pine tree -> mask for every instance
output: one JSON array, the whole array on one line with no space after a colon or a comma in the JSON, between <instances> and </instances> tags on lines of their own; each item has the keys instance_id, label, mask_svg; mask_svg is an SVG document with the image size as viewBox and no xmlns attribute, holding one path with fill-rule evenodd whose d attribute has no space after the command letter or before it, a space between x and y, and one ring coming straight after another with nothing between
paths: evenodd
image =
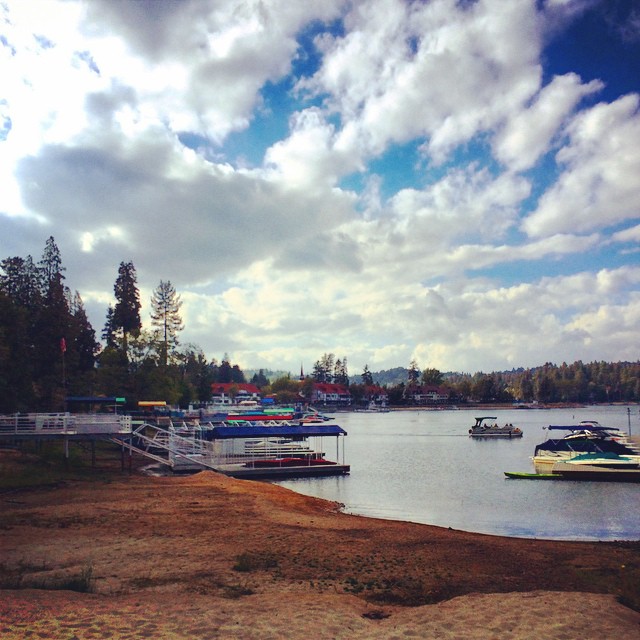
<instances>
[{"instance_id":1,"label":"pine tree","mask_svg":"<svg viewBox=\"0 0 640 640\"><path fill-rule=\"evenodd\" d=\"M180 309L182 305L182 301L170 281L160 281L159 285L154 291L151 300L152 309L151 314L152 324L160 328L162 335L162 339L161 358L162 364L166 366L168 358L169 346L174 347L178 345L177 333L184 328L180 314Z\"/></svg>"},{"instance_id":2,"label":"pine tree","mask_svg":"<svg viewBox=\"0 0 640 640\"><path fill-rule=\"evenodd\" d=\"M88 373L93 371L95 365L96 357L100 347L96 339L95 331L91 325L88 318L81 298L77 290L70 305L72 317L72 331L71 336L73 340L72 346L77 353L78 363L78 372L83 378Z\"/></svg>"},{"instance_id":3,"label":"pine tree","mask_svg":"<svg viewBox=\"0 0 640 640\"><path fill-rule=\"evenodd\" d=\"M132 262L125 263L121 261L118 273L118 277L114 286L114 290L116 301L113 314L113 328L123 330L123 351L127 354L128 343L127 336L130 334L135 337L139 335L141 327L140 312L141 307L137 285L137 279L135 267Z\"/></svg>"},{"instance_id":4,"label":"pine tree","mask_svg":"<svg viewBox=\"0 0 640 640\"><path fill-rule=\"evenodd\" d=\"M342 360L338 358L335 363L334 370L333 381L338 384L348 386L349 382L348 372L347 365L347 359L345 355Z\"/></svg>"},{"instance_id":5,"label":"pine tree","mask_svg":"<svg viewBox=\"0 0 640 640\"><path fill-rule=\"evenodd\" d=\"M5 259L0 262L0 267L3 272L0 276L0 288L11 300L15 304L32 310L41 303L40 271L29 254L26 258L14 257Z\"/></svg>"},{"instance_id":6,"label":"pine tree","mask_svg":"<svg viewBox=\"0 0 640 640\"><path fill-rule=\"evenodd\" d=\"M413 387L417 385L420 378L420 370L414 358L409 365L408 374L408 383L409 387Z\"/></svg>"},{"instance_id":7,"label":"pine tree","mask_svg":"<svg viewBox=\"0 0 640 640\"><path fill-rule=\"evenodd\" d=\"M38 263L40 271L43 291L44 294L48 289L57 279L62 280L66 279L62 272L66 270L62 265L62 260L60 251L52 235L46 241L41 261Z\"/></svg>"},{"instance_id":8,"label":"pine tree","mask_svg":"<svg viewBox=\"0 0 640 640\"><path fill-rule=\"evenodd\" d=\"M106 347L115 348L116 344L116 340L115 335L116 330L114 324L114 307L110 304L107 311L107 315L104 327L101 336L102 340L106 343Z\"/></svg>"},{"instance_id":9,"label":"pine tree","mask_svg":"<svg viewBox=\"0 0 640 640\"><path fill-rule=\"evenodd\" d=\"M373 379L372 374L369 369L368 364L365 364L362 375L362 384L366 385L367 386L372 386L373 384Z\"/></svg>"}]
</instances>

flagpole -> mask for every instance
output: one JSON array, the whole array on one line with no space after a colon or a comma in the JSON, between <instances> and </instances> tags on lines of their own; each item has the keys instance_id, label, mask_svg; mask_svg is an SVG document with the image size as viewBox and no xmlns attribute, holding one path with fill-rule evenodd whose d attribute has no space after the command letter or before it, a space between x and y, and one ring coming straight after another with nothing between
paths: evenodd
<instances>
[{"instance_id":1,"label":"flagpole","mask_svg":"<svg viewBox=\"0 0 640 640\"><path fill-rule=\"evenodd\" d=\"M67 342L64 338L60 338L60 350L62 354L62 385L63 389L66 389L67 383L67 379L65 366L64 355L67 350Z\"/></svg>"}]
</instances>

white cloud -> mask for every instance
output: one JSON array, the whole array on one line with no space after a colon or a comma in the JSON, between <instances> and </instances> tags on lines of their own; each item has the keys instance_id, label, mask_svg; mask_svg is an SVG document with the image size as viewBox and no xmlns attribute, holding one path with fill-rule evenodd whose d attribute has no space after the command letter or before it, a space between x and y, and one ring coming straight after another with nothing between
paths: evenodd
<instances>
[{"instance_id":1,"label":"white cloud","mask_svg":"<svg viewBox=\"0 0 640 640\"><path fill-rule=\"evenodd\" d=\"M261 103L260 91L266 81L276 81L289 73L298 45L295 35L307 23L314 20L327 20L336 17L342 2L334 0L318 3L291 3L284 0L231 0L223 3L195 1L145 3L96 0L86 5L85 31L105 44L96 55L96 63L106 73L136 88L142 102L157 111L157 117L167 119L172 129L198 132L220 142L231 132L247 127L255 109ZM127 43L126 62L112 55L113 35Z\"/></svg>"},{"instance_id":2,"label":"white cloud","mask_svg":"<svg viewBox=\"0 0 640 640\"><path fill-rule=\"evenodd\" d=\"M539 52L540 42L538 21L533 2L506 3L488 0L464 8L452 0L438 0L408 5L398 0L386 0L383 7L379 2L358 2L347 19L348 32L344 37L324 38L321 43L325 58L321 69L304 87L326 97L329 108L339 113L344 125L337 146L359 149L361 155L380 154L390 142L402 142L420 135L426 139L426 148L435 160L442 161L455 146L471 139L476 133L489 130L516 106L524 104L538 89L540 82Z\"/></svg>"},{"instance_id":3,"label":"white cloud","mask_svg":"<svg viewBox=\"0 0 640 640\"><path fill-rule=\"evenodd\" d=\"M551 3L540 13L534 0L506 3L502 0L407 2L401 0L297 3L281 1L58 2L29 0L3 4L8 45L0 47L4 101L0 105L0 234L3 256L37 254L52 234L61 248L69 285L80 290L95 327L100 331L120 261L134 261L145 305L158 281L170 279L183 298L184 341L201 345L209 358L228 354L244 367L308 369L325 351L348 357L350 373L406 365L415 356L422 366L469 371L538 364L547 360L627 357L638 322L638 268L605 268L604 246L629 251L638 241L638 94L585 109L581 103L607 81L583 82L576 73L565 73L543 86L542 48L548 34ZM398 189L386 175L385 151L406 142L419 166L391 168L412 175ZM536 164L552 147L562 171L527 218L522 219L547 179ZM280 81L300 91L279 96L288 109L272 121L261 100ZM591 251L602 262L580 273L572 258ZM252 170L233 164L246 148L256 144ZM318 52L299 51L301 41L318 30ZM324 31L317 21L337 19L344 11L344 23ZM190 134L199 150L186 148L177 134ZM564 2L561 14L568 20L578 5ZM289 131L278 139L276 133L288 117ZM288 76L295 67L312 77Z\"/></svg>"},{"instance_id":4,"label":"white cloud","mask_svg":"<svg viewBox=\"0 0 640 640\"><path fill-rule=\"evenodd\" d=\"M517 112L507 122L506 127L495 137L494 150L497 158L512 170L519 171L531 168L539 158L548 150L550 142L563 121L575 107L581 98L602 88L602 82L593 81L585 85L581 84L580 78L572 73L554 78L551 83L542 89L534 102L530 107Z\"/></svg>"},{"instance_id":5,"label":"white cloud","mask_svg":"<svg viewBox=\"0 0 640 640\"><path fill-rule=\"evenodd\" d=\"M603 229L627 220L637 219L640 209L636 177L640 174L640 114L638 110L639 98L637 94L631 94L620 98L611 104L601 103L576 115L567 128L568 143L559 150L556 157L563 170L557 182L541 198L537 208L523 223L523 229L530 235L535 237L568 231L587 232L594 229Z\"/></svg>"}]
</instances>

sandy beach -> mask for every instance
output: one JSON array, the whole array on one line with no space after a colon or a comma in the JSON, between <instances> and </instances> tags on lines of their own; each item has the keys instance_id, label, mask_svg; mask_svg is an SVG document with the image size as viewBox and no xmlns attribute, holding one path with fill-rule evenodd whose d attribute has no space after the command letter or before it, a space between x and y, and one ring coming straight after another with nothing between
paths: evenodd
<instances>
[{"instance_id":1,"label":"sandy beach","mask_svg":"<svg viewBox=\"0 0 640 640\"><path fill-rule=\"evenodd\" d=\"M431 526L359 517L341 513L338 504L304 496L268 483L234 480L209 471L185 477L154 477L114 472L91 479L68 479L41 487L3 491L0 531L2 586L0 593L0 636L8 640L27 638L483 638L593 638L636 637L640 632L640 613L621 603L636 605L640 571L640 542L588 543L514 539L455 531ZM18 453L4 458L3 473L20 462Z\"/></svg>"}]
</instances>

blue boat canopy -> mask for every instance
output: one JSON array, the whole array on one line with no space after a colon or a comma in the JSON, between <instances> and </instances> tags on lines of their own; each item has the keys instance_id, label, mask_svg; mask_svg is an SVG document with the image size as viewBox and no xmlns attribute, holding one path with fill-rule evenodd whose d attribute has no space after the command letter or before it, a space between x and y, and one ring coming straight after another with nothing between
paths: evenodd
<instances>
[{"instance_id":1,"label":"blue boat canopy","mask_svg":"<svg viewBox=\"0 0 640 640\"><path fill-rule=\"evenodd\" d=\"M347 432L337 425L309 424L303 425L261 426L217 426L206 430L207 439L257 438L280 437L335 436L333 437L346 436Z\"/></svg>"}]
</instances>

